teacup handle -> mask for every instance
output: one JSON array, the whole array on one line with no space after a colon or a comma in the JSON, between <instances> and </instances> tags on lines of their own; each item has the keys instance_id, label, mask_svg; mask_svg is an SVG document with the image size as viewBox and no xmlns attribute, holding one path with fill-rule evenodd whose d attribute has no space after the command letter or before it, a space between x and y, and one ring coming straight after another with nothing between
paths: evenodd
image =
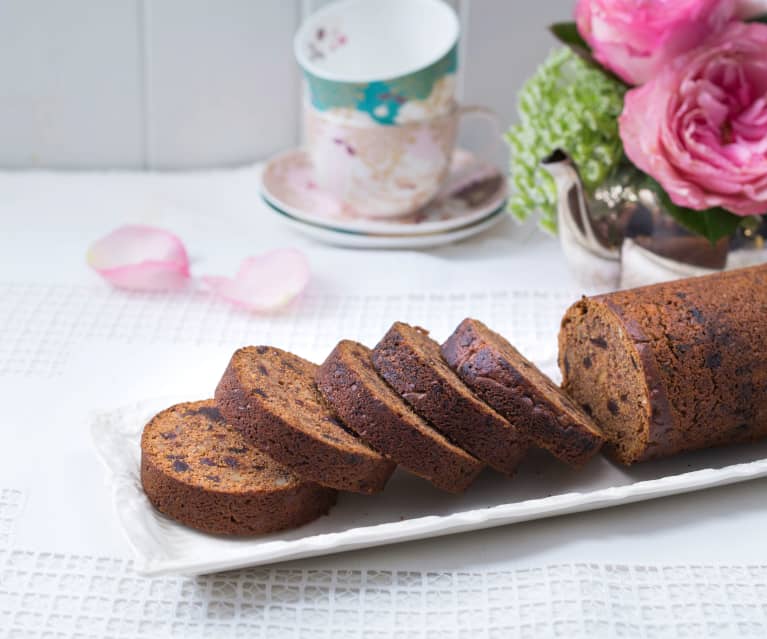
<instances>
[{"instance_id":1,"label":"teacup handle","mask_svg":"<svg viewBox=\"0 0 767 639\"><path fill-rule=\"evenodd\" d=\"M494 142L481 149L477 154L487 159L500 143L502 136L502 130L500 116L491 108L479 105L467 105L463 106L459 106L458 111L459 118L465 117L482 119L492 127L492 139Z\"/></svg>"}]
</instances>

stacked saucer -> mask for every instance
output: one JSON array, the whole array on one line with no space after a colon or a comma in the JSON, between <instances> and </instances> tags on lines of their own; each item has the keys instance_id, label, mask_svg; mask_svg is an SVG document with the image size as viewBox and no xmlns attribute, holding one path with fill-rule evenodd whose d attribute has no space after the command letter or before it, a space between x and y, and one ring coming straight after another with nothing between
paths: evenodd
<instances>
[{"instance_id":1,"label":"stacked saucer","mask_svg":"<svg viewBox=\"0 0 767 639\"><path fill-rule=\"evenodd\" d=\"M270 210L286 224L297 231L323 242L338 246L364 248L427 248L455 242L480 233L503 219L507 194L507 180L499 170L468 151L459 149L454 151L448 176L436 197L426 206L404 217L377 220L363 217L353 207L318 187L311 159L305 150L295 149L282 154L267 162L262 175L261 193Z\"/></svg>"}]
</instances>

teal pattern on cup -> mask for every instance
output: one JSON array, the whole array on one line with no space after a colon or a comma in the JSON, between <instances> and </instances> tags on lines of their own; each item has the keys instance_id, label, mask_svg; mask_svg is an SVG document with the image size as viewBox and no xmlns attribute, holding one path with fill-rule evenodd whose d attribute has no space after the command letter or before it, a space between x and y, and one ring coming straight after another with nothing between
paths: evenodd
<instances>
[{"instance_id":1,"label":"teal pattern on cup","mask_svg":"<svg viewBox=\"0 0 767 639\"><path fill-rule=\"evenodd\" d=\"M354 109L366 113L376 122L383 125L396 125L400 110L407 102L426 100L432 93L436 84L446 76L456 72L458 60L456 44L439 60L427 67L410 74L389 80L360 83L339 82L318 77L304 69L304 75L308 84L310 103L321 112L336 108Z\"/></svg>"},{"instance_id":2,"label":"teal pattern on cup","mask_svg":"<svg viewBox=\"0 0 767 639\"><path fill-rule=\"evenodd\" d=\"M294 51L306 81L308 102L318 111L345 121L352 120L362 124L392 126L438 117L450 112L454 105L460 24L454 9L442 0L338 0L307 16L294 38Z\"/></svg>"}]
</instances>

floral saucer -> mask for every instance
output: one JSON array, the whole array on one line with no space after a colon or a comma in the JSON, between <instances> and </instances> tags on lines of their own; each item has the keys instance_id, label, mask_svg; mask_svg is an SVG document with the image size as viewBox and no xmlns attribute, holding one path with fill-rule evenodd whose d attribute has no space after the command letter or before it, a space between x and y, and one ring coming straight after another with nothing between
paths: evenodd
<instances>
[{"instance_id":1,"label":"floral saucer","mask_svg":"<svg viewBox=\"0 0 767 639\"><path fill-rule=\"evenodd\" d=\"M412 235L384 235L342 230L310 223L297 219L266 202L271 209L282 218L283 223L294 230L311 238L336 247L367 249L395 249L406 250L432 248L461 241L485 231L507 217L504 203L488 216L470 225L442 232Z\"/></svg>"},{"instance_id":2,"label":"floral saucer","mask_svg":"<svg viewBox=\"0 0 767 639\"><path fill-rule=\"evenodd\" d=\"M410 236L439 234L472 226L494 215L505 202L507 195L507 180L499 169L480 159L469 151L458 149L454 152L448 177L437 196L427 205L414 213L396 219L378 220L363 217L351 206L319 188L314 179L311 158L306 151L295 148L268 161L263 169L261 191L264 199L274 210L293 219L337 232L382 236Z\"/></svg>"}]
</instances>

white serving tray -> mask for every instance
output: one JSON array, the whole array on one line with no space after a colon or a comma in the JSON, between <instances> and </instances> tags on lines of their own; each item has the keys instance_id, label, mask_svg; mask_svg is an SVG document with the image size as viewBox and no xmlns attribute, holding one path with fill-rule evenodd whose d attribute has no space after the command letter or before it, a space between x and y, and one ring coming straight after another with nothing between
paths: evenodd
<instances>
[{"instance_id":1,"label":"white serving tray","mask_svg":"<svg viewBox=\"0 0 767 639\"><path fill-rule=\"evenodd\" d=\"M456 533L647 500L767 476L767 442L700 451L624 469L599 456L580 471L573 470L542 453L531 454L513 480L486 470L465 494L458 496L442 493L426 482L397 469L383 493L371 497L341 492L337 505L328 516L294 530L249 539L211 536L184 527L156 512L145 496L139 482L139 440L144 423L156 412L180 399L164 398L96 417L91 431L96 448L109 473L117 516L137 559L136 570L148 575L171 574L200 574Z\"/></svg>"}]
</instances>

